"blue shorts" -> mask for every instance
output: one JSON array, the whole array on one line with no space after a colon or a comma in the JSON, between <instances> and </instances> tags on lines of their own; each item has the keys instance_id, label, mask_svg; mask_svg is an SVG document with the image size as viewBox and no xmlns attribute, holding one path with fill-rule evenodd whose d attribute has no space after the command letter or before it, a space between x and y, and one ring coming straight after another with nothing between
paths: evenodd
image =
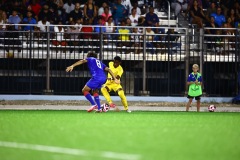
<instances>
[{"instance_id":1,"label":"blue shorts","mask_svg":"<svg viewBox=\"0 0 240 160\"><path fill-rule=\"evenodd\" d=\"M101 78L97 79L95 78L91 78L86 84L87 86L93 90L102 88L102 85L105 84L106 80L106 78Z\"/></svg>"}]
</instances>

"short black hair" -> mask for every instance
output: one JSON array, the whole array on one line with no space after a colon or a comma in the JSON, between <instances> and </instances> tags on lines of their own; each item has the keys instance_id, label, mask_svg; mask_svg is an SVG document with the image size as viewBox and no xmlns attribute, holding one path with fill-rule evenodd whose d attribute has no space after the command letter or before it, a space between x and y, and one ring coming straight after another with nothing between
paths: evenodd
<instances>
[{"instance_id":1,"label":"short black hair","mask_svg":"<svg viewBox=\"0 0 240 160\"><path fill-rule=\"evenodd\" d=\"M97 54L93 51L88 51L87 57L92 57L97 58Z\"/></svg>"},{"instance_id":2,"label":"short black hair","mask_svg":"<svg viewBox=\"0 0 240 160\"><path fill-rule=\"evenodd\" d=\"M119 56L115 56L114 59L114 60L118 60L117 61L121 62L121 58Z\"/></svg>"}]
</instances>

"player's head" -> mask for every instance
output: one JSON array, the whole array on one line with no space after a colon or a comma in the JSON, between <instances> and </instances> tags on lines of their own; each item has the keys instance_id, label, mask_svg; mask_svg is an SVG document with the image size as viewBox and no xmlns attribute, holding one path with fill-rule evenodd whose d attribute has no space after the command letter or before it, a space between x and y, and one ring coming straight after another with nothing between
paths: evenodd
<instances>
[{"instance_id":1,"label":"player's head","mask_svg":"<svg viewBox=\"0 0 240 160\"><path fill-rule=\"evenodd\" d=\"M121 63L121 58L119 56L115 56L117 57L114 57L114 66L115 68L119 66Z\"/></svg>"},{"instance_id":2,"label":"player's head","mask_svg":"<svg viewBox=\"0 0 240 160\"><path fill-rule=\"evenodd\" d=\"M193 72L197 72L199 68L200 67L196 64L195 63L192 67Z\"/></svg>"},{"instance_id":3,"label":"player's head","mask_svg":"<svg viewBox=\"0 0 240 160\"><path fill-rule=\"evenodd\" d=\"M87 57L92 57L97 58L97 54L93 51L88 51Z\"/></svg>"}]
</instances>

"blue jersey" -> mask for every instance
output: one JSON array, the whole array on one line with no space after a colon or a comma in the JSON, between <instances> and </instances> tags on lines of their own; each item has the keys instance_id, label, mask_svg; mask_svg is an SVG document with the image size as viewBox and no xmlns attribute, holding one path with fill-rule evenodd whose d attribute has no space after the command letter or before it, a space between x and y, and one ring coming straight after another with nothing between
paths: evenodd
<instances>
[{"instance_id":1,"label":"blue jersey","mask_svg":"<svg viewBox=\"0 0 240 160\"><path fill-rule=\"evenodd\" d=\"M106 80L106 75L104 69L105 71L106 65L104 64L99 60L93 57L89 57L87 58L86 58L88 66L88 67L93 78L105 78Z\"/></svg>"},{"instance_id":2,"label":"blue jersey","mask_svg":"<svg viewBox=\"0 0 240 160\"><path fill-rule=\"evenodd\" d=\"M202 77L200 73L194 74L193 71L190 75L189 73L188 80L186 81L191 82L196 82L194 81L198 80L198 82L202 82Z\"/></svg>"}]
</instances>

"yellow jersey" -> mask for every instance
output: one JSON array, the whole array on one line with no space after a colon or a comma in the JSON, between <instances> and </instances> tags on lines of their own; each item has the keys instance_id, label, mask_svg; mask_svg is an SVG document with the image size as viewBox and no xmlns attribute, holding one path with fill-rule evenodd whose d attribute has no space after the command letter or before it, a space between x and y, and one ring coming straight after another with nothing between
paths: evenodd
<instances>
[{"instance_id":1,"label":"yellow jersey","mask_svg":"<svg viewBox=\"0 0 240 160\"><path fill-rule=\"evenodd\" d=\"M123 69L121 65L119 65L116 69L114 66L114 62L109 62L109 68L113 73L115 76L116 78L117 76L121 77L123 73ZM108 72L108 78L112 78L112 77Z\"/></svg>"}]
</instances>

